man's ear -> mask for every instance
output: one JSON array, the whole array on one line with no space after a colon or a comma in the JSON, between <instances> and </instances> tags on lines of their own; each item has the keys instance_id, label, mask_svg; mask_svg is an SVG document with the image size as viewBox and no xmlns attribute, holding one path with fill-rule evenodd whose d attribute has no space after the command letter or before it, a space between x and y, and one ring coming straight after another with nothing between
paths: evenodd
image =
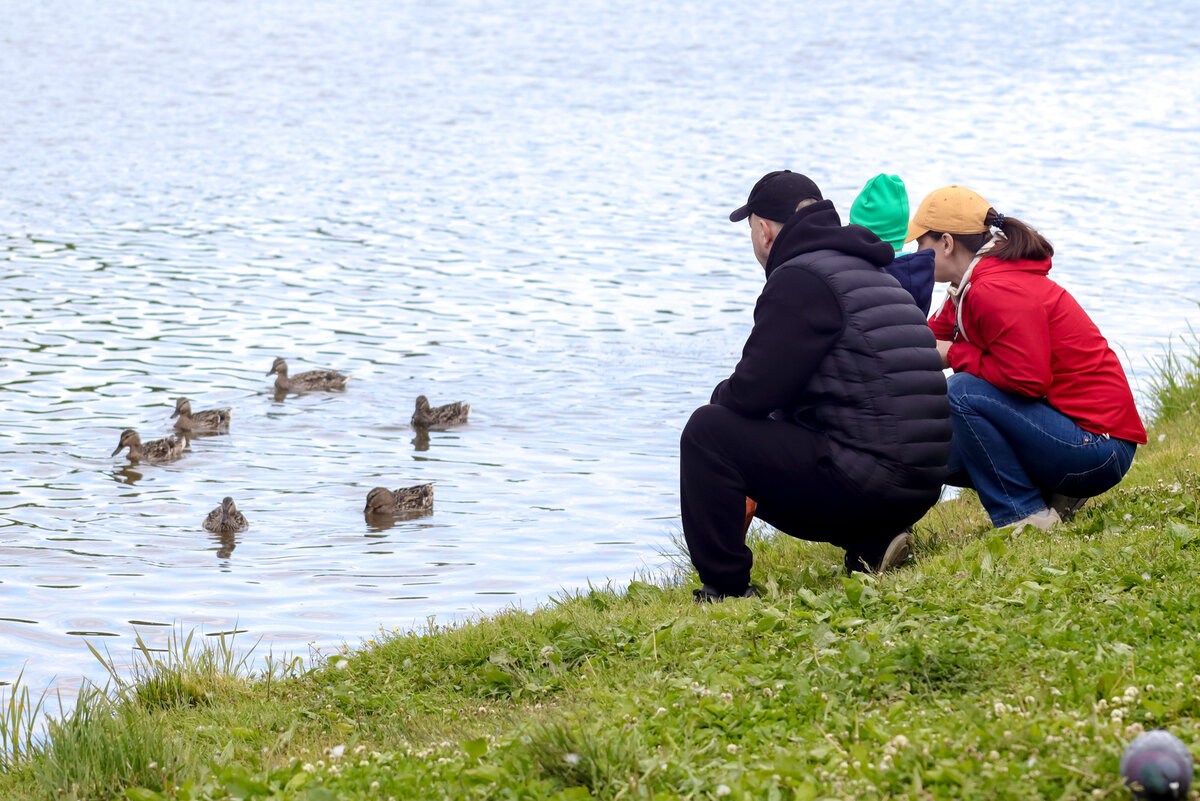
<instances>
[{"instance_id":1,"label":"man's ear","mask_svg":"<svg viewBox=\"0 0 1200 801\"><path fill-rule=\"evenodd\" d=\"M761 228L761 235L764 249L768 250L770 249L777 234L777 229L770 221L762 217L756 217L756 222Z\"/></svg>"}]
</instances>

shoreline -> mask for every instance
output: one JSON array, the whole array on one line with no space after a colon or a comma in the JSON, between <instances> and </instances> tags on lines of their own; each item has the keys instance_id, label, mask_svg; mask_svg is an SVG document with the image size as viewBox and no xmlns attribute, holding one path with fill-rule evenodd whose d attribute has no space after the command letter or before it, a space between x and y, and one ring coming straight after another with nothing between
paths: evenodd
<instances>
[{"instance_id":1,"label":"shoreline","mask_svg":"<svg viewBox=\"0 0 1200 801\"><path fill-rule=\"evenodd\" d=\"M252 799L552 798L562 800L631 798L1126 798L1116 767L1123 745L1141 731L1163 726L1200 751L1200 683L1193 657L1200 618L1200 483L1194 443L1200 440L1200 371L1194 351L1165 361L1155 386L1151 435L1122 484L1086 505L1072 523L1038 535L992 529L970 491L936 505L916 527L917 563L880 577L845 576L838 548L754 532L755 578L765 597L696 607L687 588L695 578L685 566L656 582L564 594L531 611L514 610L410 633L392 632L305 670L294 660L248 678L232 649L186 637L165 655L144 651L142 667L109 694L83 693L70 716L46 723L46 739L12 761L22 720L6 719L0 796L13 798Z\"/></svg>"}]
</instances>

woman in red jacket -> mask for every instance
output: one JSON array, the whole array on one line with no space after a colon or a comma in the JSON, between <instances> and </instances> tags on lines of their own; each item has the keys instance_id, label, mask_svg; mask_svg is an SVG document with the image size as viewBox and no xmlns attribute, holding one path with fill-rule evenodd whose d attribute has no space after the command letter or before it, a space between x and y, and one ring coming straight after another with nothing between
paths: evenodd
<instances>
[{"instance_id":1,"label":"woman in red jacket","mask_svg":"<svg viewBox=\"0 0 1200 801\"><path fill-rule=\"evenodd\" d=\"M1073 515L1086 499L1115 486L1129 469L1137 445L1147 441L1123 368L1092 320L1068 292L1047 277L1054 248L1037 231L1013 218L998 213L978 194L957 185L930 192L912 218L906 240L935 251L935 281L951 283L948 298L930 322L945 364L956 372L947 382L953 428L950 484L975 488L995 527L1029 523L1044 529Z\"/></svg>"}]
</instances>

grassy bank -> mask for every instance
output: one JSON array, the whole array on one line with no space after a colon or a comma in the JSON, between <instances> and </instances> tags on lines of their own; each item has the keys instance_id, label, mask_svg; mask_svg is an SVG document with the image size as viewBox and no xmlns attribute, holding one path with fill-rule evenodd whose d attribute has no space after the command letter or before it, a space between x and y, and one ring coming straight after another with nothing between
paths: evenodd
<instances>
[{"instance_id":1,"label":"grassy bank","mask_svg":"<svg viewBox=\"0 0 1200 801\"><path fill-rule=\"evenodd\" d=\"M916 564L876 579L843 575L840 550L775 536L757 539L755 577L766 597L702 607L692 605L687 572L661 585L644 583L561 598L532 613L510 612L472 623L410 635L389 635L304 673L283 664L268 677L245 678L229 652L180 641L169 658L147 653L137 681L85 697L41 746L12 757L23 723L10 712L0 798L93 799L550 799L1127 798L1116 771L1124 744L1144 728L1167 727L1200 752L1200 477L1193 470L1200 427L1195 360L1163 375L1151 438L1120 488L1090 503L1072 524L1044 535L993 531L971 494L938 506L919 525Z\"/></svg>"}]
</instances>

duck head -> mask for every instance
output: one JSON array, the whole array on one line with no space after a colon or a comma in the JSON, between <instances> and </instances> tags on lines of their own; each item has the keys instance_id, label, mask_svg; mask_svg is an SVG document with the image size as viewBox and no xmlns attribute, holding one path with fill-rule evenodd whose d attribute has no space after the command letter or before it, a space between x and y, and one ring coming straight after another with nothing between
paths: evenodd
<instances>
[{"instance_id":1,"label":"duck head","mask_svg":"<svg viewBox=\"0 0 1200 801\"><path fill-rule=\"evenodd\" d=\"M183 397L177 399L174 412L172 413L171 418L186 416L190 417L191 413L190 402L188 398L181 398Z\"/></svg>"},{"instance_id":2,"label":"duck head","mask_svg":"<svg viewBox=\"0 0 1200 801\"><path fill-rule=\"evenodd\" d=\"M278 357L274 359L271 369L265 375L279 374L281 376L286 377L287 373L287 365L285 359Z\"/></svg>"},{"instance_id":3,"label":"duck head","mask_svg":"<svg viewBox=\"0 0 1200 801\"><path fill-rule=\"evenodd\" d=\"M416 398L415 406L416 412L428 412L431 408L426 396L421 395Z\"/></svg>"},{"instance_id":4,"label":"duck head","mask_svg":"<svg viewBox=\"0 0 1200 801\"><path fill-rule=\"evenodd\" d=\"M234 501L231 497L227 496L222 500L221 507L221 523L223 528L228 523L230 519L237 511Z\"/></svg>"},{"instance_id":5,"label":"duck head","mask_svg":"<svg viewBox=\"0 0 1200 801\"><path fill-rule=\"evenodd\" d=\"M140 446L141 442L139 435L132 429L126 429L121 433L118 445L111 455L116 456L120 451L126 447L136 447Z\"/></svg>"},{"instance_id":6,"label":"duck head","mask_svg":"<svg viewBox=\"0 0 1200 801\"><path fill-rule=\"evenodd\" d=\"M392 492L384 487L376 487L369 492L366 501L366 505L364 509L364 514L377 514L390 512L394 502L394 498Z\"/></svg>"}]
</instances>

